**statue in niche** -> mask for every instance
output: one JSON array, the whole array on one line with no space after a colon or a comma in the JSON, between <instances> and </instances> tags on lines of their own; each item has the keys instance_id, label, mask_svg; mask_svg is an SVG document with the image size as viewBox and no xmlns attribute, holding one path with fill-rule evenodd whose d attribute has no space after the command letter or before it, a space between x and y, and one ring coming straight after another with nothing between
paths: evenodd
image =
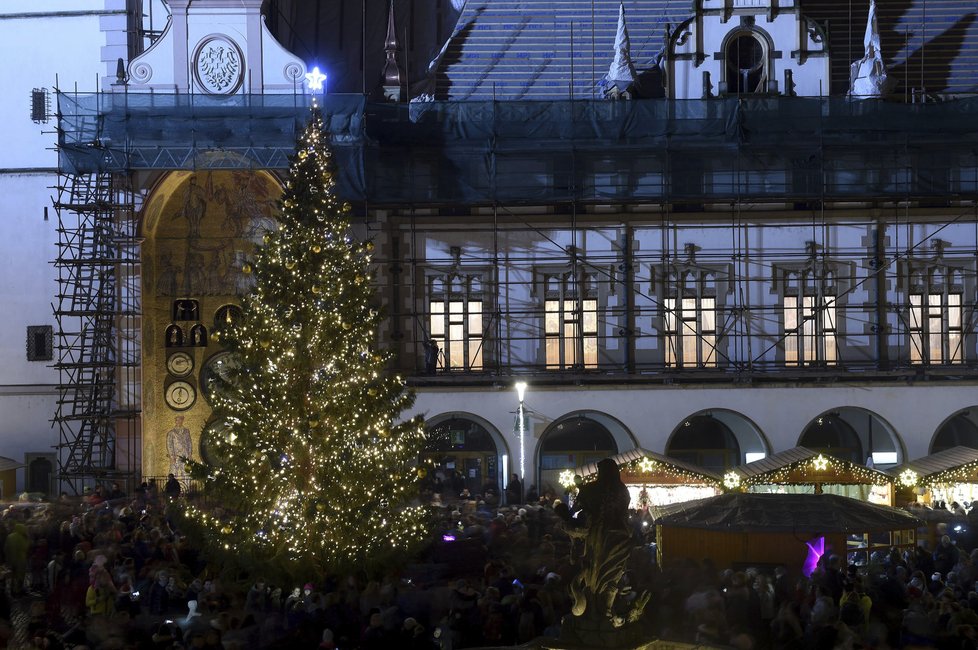
<instances>
[{"instance_id":1,"label":"statue in niche","mask_svg":"<svg viewBox=\"0 0 978 650\"><path fill-rule=\"evenodd\" d=\"M631 599L619 598L627 561L635 544L628 522L629 493L621 480L618 465L614 460L606 458L599 462L597 480L581 485L575 506L581 510L579 516L573 519L565 507L561 512L565 529L571 538L583 542L583 548L577 561L578 571L569 584L573 602L571 614L563 620L561 641L598 648L621 648L639 646L646 639L641 626L641 617L650 596L649 592L643 592Z\"/></svg>"},{"instance_id":2,"label":"statue in niche","mask_svg":"<svg viewBox=\"0 0 978 650\"><path fill-rule=\"evenodd\" d=\"M180 347L184 345L184 336L182 328L175 324L170 324L165 331L165 347Z\"/></svg>"},{"instance_id":3,"label":"statue in niche","mask_svg":"<svg viewBox=\"0 0 978 650\"><path fill-rule=\"evenodd\" d=\"M175 300L173 307L173 320L178 321L199 321L199 305L196 300L188 299Z\"/></svg>"},{"instance_id":4,"label":"statue in niche","mask_svg":"<svg viewBox=\"0 0 978 650\"><path fill-rule=\"evenodd\" d=\"M207 347L207 331L203 324L196 324L191 329L190 333L191 345L198 347Z\"/></svg>"}]
</instances>

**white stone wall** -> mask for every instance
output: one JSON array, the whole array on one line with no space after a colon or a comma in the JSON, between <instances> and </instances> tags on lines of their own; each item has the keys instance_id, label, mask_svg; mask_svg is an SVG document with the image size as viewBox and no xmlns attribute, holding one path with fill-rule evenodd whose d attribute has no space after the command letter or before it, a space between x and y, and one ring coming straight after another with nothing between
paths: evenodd
<instances>
[{"instance_id":1,"label":"white stone wall","mask_svg":"<svg viewBox=\"0 0 978 650\"><path fill-rule=\"evenodd\" d=\"M87 90L94 88L105 69L100 58L105 41L101 29L103 21L112 14L105 0L6 0L0 4L0 39L7 55L0 69L0 113L6 145L0 149L0 248L0 297L4 326L4 340L0 347L0 455L23 462L25 452L52 452L59 434L50 421L55 412L57 373L48 363L26 361L26 327L33 325L56 325L51 305L57 292L56 271L51 262L57 256L57 217L51 204L56 182L55 122L56 98L51 94L52 119L45 125L31 121L31 90L38 87L52 90L57 82L64 89L72 89L75 83ZM18 489L23 489L23 470L18 474Z\"/></svg>"}]
</instances>

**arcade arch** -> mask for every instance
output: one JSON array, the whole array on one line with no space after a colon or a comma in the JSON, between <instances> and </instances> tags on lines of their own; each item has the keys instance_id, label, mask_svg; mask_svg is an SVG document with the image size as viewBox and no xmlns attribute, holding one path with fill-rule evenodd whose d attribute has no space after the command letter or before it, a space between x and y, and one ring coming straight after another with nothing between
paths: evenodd
<instances>
[{"instance_id":1,"label":"arcade arch","mask_svg":"<svg viewBox=\"0 0 978 650\"><path fill-rule=\"evenodd\" d=\"M765 437L755 423L742 414L727 409L712 409L698 412L686 418L673 430L665 449L665 455L720 473L732 467L770 454L770 446Z\"/></svg>"},{"instance_id":2,"label":"arcade arch","mask_svg":"<svg viewBox=\"0 0 978 650\"><path fill-rule=\"evenodd\" d=\"M429 434L429 443L422 455L422 461L428 465L428 475L433 488L437 479L442 482L442 494L458 495L462 489L468 489L471 495L484 494L486 488L491 485L497 494L501 494L505 479L501 461L501 457L509 454L506 442L495 427L486 420L474 414L457 412L444 414L426 419L426 429Z\"/></svg>"},{"instance_id":3,"label":"arcade arch","mask_svg":"<svg viewBox=\"0 0 978 650\"><path fill-rule=\"evenodd\" d=\"M548 426L540 438L537 450L537 485L541 494L548 492L559 495L563 490L559 481L560 472L600 460L637 446L634 438L621 422L607 414L591 411L578 411L563 415Z\"/></svg>"},{"instance_id":4,"label":"arcade arch","mask_svg":"<svg viewBox=\"0 0 978 650\"><path fill-rule=\"evenodd\" d=\"M798 445L858 464L866 464L871 459L874 467L885 467L900 464L905 458L905 451L902 442L891 425L878 415L869 410L857 407L839 407L822 413L811 421L806 427L799 438Z\"/></svg>"},{"instance_id":5,"label":"arcade arch","mask_svg":"<svg viewBox=\"0 0 978 650\"><path fill-rule=\"evenodd\" d=\"M929 453L934 453L957 446L964 446L978 449L978 405L969 408L960 410L949 417L940 425L932 438Z\"/></svg>"}]
</instances>

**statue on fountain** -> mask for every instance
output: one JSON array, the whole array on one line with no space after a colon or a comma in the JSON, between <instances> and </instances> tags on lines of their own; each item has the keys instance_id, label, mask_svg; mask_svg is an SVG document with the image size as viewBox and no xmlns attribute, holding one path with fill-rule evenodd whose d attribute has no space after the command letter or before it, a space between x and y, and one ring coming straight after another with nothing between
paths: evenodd
<instances>
[{"instance_id":1,"label":"statue on fountain","mask_svg":"<svg viewBox=\"0 0 978 650\"><path fill-rule=\"evenodd\" d=\"M645 639L639 622L650 595L647 591L640 594L624 607L619 601L621 580L629 557L635 544L628 523L629 492L621 480L618 466L613 459L604 459L598 463L597 479L581 486L575 505L581 511L575 519L566 513L563 525L575 544L584 543L578 563L579 569L569 585L573 602L571 615L564 618L560 642L576 646L603 648L642 647Z\"/></svg>"}]
</instances>

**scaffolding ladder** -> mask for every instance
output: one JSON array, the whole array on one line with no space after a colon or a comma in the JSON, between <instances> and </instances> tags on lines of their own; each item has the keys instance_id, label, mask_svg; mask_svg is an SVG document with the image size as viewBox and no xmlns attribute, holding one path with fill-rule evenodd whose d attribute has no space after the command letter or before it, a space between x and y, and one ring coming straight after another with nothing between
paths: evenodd
<instances>
[{"instance_id":1,"label":"scaffolding ladder","mask_svg":"<svg viewBox=\"0 0 978 650\"><path fill-rule=\"evenodd\" d=\"M77 495L86 487L117 481L129 492L136 486L140 472L140 271L134 197L128 173L99 171L85 174L60 174L54 206L58 215L58 257L54 262L59 280L54 312L57 322L55 367L59 370L58 401L54 420L59 428L58 456L60 489Z\"/></svg>"}]
</instances>

